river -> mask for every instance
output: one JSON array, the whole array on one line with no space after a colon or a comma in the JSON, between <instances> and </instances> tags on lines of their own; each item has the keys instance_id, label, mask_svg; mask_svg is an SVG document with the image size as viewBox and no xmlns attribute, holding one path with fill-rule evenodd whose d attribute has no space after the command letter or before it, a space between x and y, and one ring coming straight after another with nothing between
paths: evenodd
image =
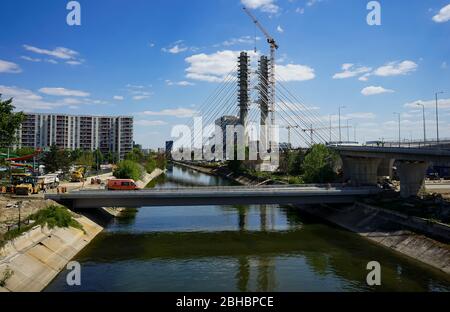
<instances>
[{"instance_id":1,"label":"river","mask_svg":"<svg viewBox=\"0 0 450 312\"><path fill-rule=\"evenodd\" d=\"M193 291L442 291L450 291L450 280L448 276L432 268L376 245L354 234L302 213L291 207L254 205L249 206L162 207L144 208L128 212L126 218L110 220L101 234L74 259L81 264L81 286L68 286L66 282L67 271L62 271L45 291L158 291L178 292ZM230 185L230 181L175 166L168 169L167 175L157 181L155 188L170 188L182 186ZM369 287L366 282L367 271L366 266L371 261L378 261L381 265L382 286Z\"/></svg>"}]
</instances>

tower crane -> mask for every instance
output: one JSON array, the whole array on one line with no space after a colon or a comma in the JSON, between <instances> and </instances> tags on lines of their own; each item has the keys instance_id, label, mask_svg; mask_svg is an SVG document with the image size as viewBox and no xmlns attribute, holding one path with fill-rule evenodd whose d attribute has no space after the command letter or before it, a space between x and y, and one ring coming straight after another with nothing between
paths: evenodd
<instances>
[{"instance_id":1,"label":"tower crane","mask_svg":"<svg viewBox=\"0 0 450 312\"><path fill-rule=\"evenodd\" d=\"M275 63L276 51L279 47L275 40L265 29L260 23L254 15L246 7L242 7L245 12L251 19L255 25L259 28L266 38L270 48L270 75L269 79L270 87L270 95L269 99L270 103L269 107L271 112L271 118L272 128L275 124L275 88L276 84L275 75Z\"/></svg>"},{"instance_id":2,"label":"tower crane","mask_svg":"<svg viewBox=\"0 0 450 312\"><path fill-rule=\"evenodd\" d=\"M308 129L302 129L303 132L309 132L310 134L311 140L311 144L312 146L315 142L314 141L314 133L318 131L329 130L331 133L332 129L339 129L339 127L333 127L317 128L313 128L312 124L311 127ZM350 129L353 127L349 126L343 126L345 127L341 127L341 129ZM331 142L331 137L330 140Z\"/></svg>"}]
</instances>

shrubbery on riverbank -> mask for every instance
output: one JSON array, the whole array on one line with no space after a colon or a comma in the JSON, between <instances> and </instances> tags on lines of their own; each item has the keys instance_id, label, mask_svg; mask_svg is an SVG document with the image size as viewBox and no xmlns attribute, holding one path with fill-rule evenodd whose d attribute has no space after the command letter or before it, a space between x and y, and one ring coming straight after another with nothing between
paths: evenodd
<instances>
[{"instance_id":1,"label":"shrubbery on riverbank","mask_svg":"<svg viewBox=\"0 0 450 312\"><path fill-rule=\"evenodd\" d=\"M5 243L18 237L29 230L38 225L43 226L47 226L51 229L56 227L63 228L73 227L84 231L82 225L74 218L72 213L66 208L62 206L52 205L30 216L30 217L25 220L21 226L9 231L0 237L0 247L4 245Z\"/></svg>"},{"instance_id":2,"label":"shrubbery on riverbank","mask_svg":"<svg viewBox=\"0 0 450 312\"><path fill-rule=\"evenodd\" d=\"M251 161L244 161L232 160L227 162L228 169L237 174L248 174L263 179L270 179L276 181L286 182L290 184L300 184L331 183L337 180L336 165L338 158L337 154L324 145L318 144L313 146L308 151L298 150L289 151L281 153L279 171L274 173L270 172L259 172L251 168Z\"/></svg>"},{"instance_id":3,"label":"shrubbery on riverbank","mask_svg":"<svg viewBox=\"0 0 450 312\"><path fill-rule=\"evenodd\" d=\"M140 180L144 174L144 170L143 166L131 160L125 160L118 163L116 168L113 173L114 176L119 179L132 179L136 181Z\"/></svg>"}]
</instances>

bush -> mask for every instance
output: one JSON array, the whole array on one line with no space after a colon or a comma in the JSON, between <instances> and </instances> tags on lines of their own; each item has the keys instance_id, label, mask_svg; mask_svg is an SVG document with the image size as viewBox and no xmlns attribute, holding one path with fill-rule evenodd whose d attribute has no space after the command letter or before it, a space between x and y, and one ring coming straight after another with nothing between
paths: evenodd
<instances>
[{"instance_id":1,"label":"bush","mask_svg":"<svg viewBox=\"0 0 450 312\"><path fill-rule=\"evenodd\" d=\"M66 208L61 206L52 205L42 210L31 216L30 215L30 219L35 220L35 224L34 225L38 224L42 226L47 225L51 229L55 227L65 228L69 227L73 227L79 229L83 229L82 225L74 219L70 211Z\"/></svg>"},{"instance_id":2,"label":"bush","mask_svg":"<svg viewBox=\"0 0 450 312\"><path fill-rule=\"evenodd\" d=\"M2 247L6 242L14 239L18 237L32 228L38 225L43 226L47 225L50 228L58 227L62 228L73 227L84 231L83 226L77 221L73 217L71 212L66 208L62 206L52 205L30 216L27 220L34 220L34 222L27 225L23 225L22 224L20 228L16 228L0 236L0 247Z\"/></svg>"},{"instance_id":3,"label":"bush","mask_svg":"<svg viewBox=\"0 0 450 312\"><path fill-rule=\"evenodd\" d=\"M114 176L119 179L132 179L136 181L141 179L144 170L142 166L137 163L130 160L124 160L119 163L113 173Z\"/></svg>"}]
</instances>

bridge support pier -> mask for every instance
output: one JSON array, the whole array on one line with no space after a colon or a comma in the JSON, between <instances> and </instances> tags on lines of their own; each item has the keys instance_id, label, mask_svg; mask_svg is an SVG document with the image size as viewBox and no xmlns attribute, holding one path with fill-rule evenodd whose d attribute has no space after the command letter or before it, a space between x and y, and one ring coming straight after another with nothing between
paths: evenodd
<instances>
[{"instance_id":1,"label":"bridge support pier","mask_svg":"<svg viewBox=\"0 0 450 312\"><path fill-rule=\"evenodd\" d=\"M378 174L377 172L378 177L389 177L391 180L393 177L393 168L395 161L395 159L383 159L380 164L378 168Z\"/></svg>"},{"instance_id":2,"label":"bridge support pier","mask_svg":"<svg viewBox=\"0 0 450 312\"><path fill-rule=\"evenodd\" d=\"M382 160L381 158L371 158L353 157L343 156L342 158L345 177L351 181L352 186L362 186L377 185L378 179L378 168Z\"/></svg>"},{"instance_id":3,"label":"bridge support pier","mask_svg":"<svg viewBox=\"0 0 450 312\"><path fill-rule=\"evenodd\" d=\"M427 162L416 162L400 161L398 167L398 173L400 180L400 193L402 198L407 198L417 196L424 187L425 177L426 171L429 165Z\"/></svg>"}]
</instances>

